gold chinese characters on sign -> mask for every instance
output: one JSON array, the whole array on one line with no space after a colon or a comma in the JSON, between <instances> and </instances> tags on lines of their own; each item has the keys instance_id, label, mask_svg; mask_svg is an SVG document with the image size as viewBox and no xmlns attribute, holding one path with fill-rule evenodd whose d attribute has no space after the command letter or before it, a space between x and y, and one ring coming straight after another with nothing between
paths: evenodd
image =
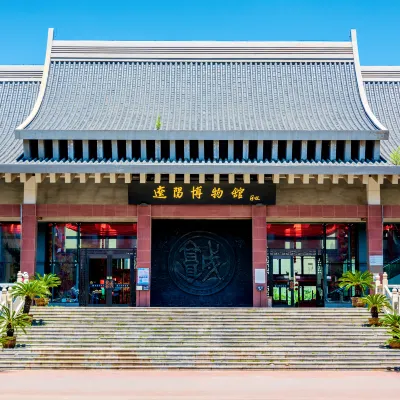
<instances>
[{"instance_id":1,"label":"gold chinese characters on sign","mask_svg":"<svg viewBox=\"0 0 400 400\"><path fill-rule=\"evenodd\" d=\"M174 187L173 190L173 198L180 199L183 197L183 188L181 187Z\"/></svg>"},{"instance_id":2,"label":"gold chinese characters on sign","mask_svg":"<svg viewBox=\"0 0 400 400\"><path fill-rule=\"evenodd\" d=\"M202 190L202 186L193 186L192 191L191 189L192 199L201 199L201 198L203 194Z\"/></svg>"},{"instance_id":3,"label":"gold chinese characters on sign","mask_svg":"<svg viewBox=\"0 0 400 400\"><path fill-rule=\"evenodd\" d=\"M251 202L260 201L260 196L246 193L246 189L242 187L235 187L230 191L225 191L220 187L216 186L212 188L211 192L207 196L203 190L203 186L199 185L198 186L194 186L187 188L188 195L190 192L190 198L193 200L199 200L204 199L205 196L210 197L210 200L224 199L239 200L247 198ZM166 186L160 185L153 190L153 199L168 199L168 195ZM183 199L185 192L183 186L173 186L172 189L171 198L176 199Z\"/></svg>"},{"instance_id":4,"label":"gold chinese characters on sign","mask_svg":"<svg viewBox=\"0 0 400 400\"><path fill-rule=\"evenodd\" d=\"M212 190L211 195L214 199L221 199L223 195L223 190L220 188L215 188L215 186Z\"/></svg>"},{"instance_id":5,"label":"gold chinese characters on sign","mask_svg":"<svg viewBox=\"0 0 400 400\"><path fill-rule=\"evenodd\" d=\"M161 186L161 185L157 187L158 188L154 190L154 194L153 198L160 199L165 199L167 198L166 193L165 195L166 190L165 186Z\"/></svg>"}]
</instances>

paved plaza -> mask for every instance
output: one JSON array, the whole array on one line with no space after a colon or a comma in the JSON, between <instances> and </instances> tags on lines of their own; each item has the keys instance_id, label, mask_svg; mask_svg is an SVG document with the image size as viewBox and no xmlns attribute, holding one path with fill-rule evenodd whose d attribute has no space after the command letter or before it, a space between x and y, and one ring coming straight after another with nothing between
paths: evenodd
<instances>
[{"instance_id":1,"label":"paved plaza","mask_svg":"<svg viewBox=\"0 0 400 400\"><path fill-rule=\"evenodd\" d=\"M392 372L336 372L308 371L304 372L222 371L83 371L76 370L72 371L60 370L56 371L4 371L0 372L0 399L14 400L27 399L34 400L117 399L175 400L192 399L196 400L215 399L222 400L279 399L313 400L350 398L354 400L361 399L365 400L372 399L395 398L400 389L400 373Z\"/></svg>"}]
</instances>

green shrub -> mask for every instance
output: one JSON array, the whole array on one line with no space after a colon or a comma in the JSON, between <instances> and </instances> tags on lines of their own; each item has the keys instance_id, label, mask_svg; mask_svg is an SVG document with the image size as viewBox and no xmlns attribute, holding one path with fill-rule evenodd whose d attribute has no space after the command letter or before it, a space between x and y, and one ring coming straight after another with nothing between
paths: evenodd
<instances>
[{"instance_id":1,"label":"green shrub","mask_svg":"<svg viewBox=\"0 0 400 400\"><path fill-rule=\"evenodd\" d=\"M368 271L362 273L359 271L352 272L350 271L346 271L339 280L339 287L347 289L355 288L355 297L360 297L364 294L365 290L369 288L373 288L373 274Z\"/></svg>"}]
</instances>

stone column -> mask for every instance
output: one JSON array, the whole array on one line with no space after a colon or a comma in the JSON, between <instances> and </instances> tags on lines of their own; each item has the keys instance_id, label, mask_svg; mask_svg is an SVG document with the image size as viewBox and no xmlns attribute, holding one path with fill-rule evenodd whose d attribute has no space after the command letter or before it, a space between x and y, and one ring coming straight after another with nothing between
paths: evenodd
<instances>
[{"instance_id":1,"label":"stone column","mask_svg":"<svg viewBox=\"0 0 400 400\"><path fill-rule=\"evenodd\" d=\"M21 204L21 242L20 269L22 272L26 272L31 276L35 274L36 260L37 232L37 227L36 204Z\"/></svg>"},{"instance_id":2,"label":"stone column","mask_svg":"<svg viewBox=\"0 0 400 400\"><path fill-rule=\"evenodd\" d=\"M23 204L21 206L21 242L20 265L20 269L22 272L26 272L31 276L35 274L36 260L37 234L37 219L36 212L37 190L37 184L34 176L31 176L24 184Z\"/></svg>"},{"instance_id":3,"label":"stone column","mask_svg":"<svg viewBox=\"0 0 400 400\"><path fill-rule=\"evenodd\" d=\"M256 206L252 206L252 258L253 280L253 307L267 307L267 284L266 267L267 245L266 218L266 206ZM263 270L265 274L265 283L255 283L255 277L257 268ZM257 288L259 286L263 286L263 290L258 292Z\"/></svg>"},{"instance_id":4,"label":"stone column","mask_svg":"<svg viewBox=\"0 0 400 400\"><path fill-rule=\"evenodd\" d=\"M141 307L150 307L151 274L151 205L143 206L139 205L137 208L138 221L137 224L137 268L150 268L150 291L136 291L136 306Z\"/></svg>"},{"instance_id":5,"label":"stone column","mask_svg":"<svg viewBox=\"0 0 400 400\"><path fill-rule=\"evenodd\" d=\"M383 274L383 227L382 205L368 205L367 224L366 228L367 238L367 260L369 271L374 274L376 273Z\"/></svg>"}]
</instances>

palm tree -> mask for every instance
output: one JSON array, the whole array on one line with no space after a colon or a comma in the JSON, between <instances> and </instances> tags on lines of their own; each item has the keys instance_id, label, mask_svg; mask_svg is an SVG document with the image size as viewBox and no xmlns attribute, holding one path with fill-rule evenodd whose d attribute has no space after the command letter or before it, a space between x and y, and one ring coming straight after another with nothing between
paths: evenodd
<instances>
[{"instance_id":1,"label":"palm tree","mask_svg":"<svg viewBox=\"0 0 400 400\"><path fill-rule=\"evenodd\" d=\"M14 348L16 344L16 338L15 334L20 328L26 335L26 328L31 325L31 320L29 316L21 312L11 311L7 306L1 306L0 313L0 333L6 333L6 336L2 335L0 337L0 341L4 348Z\"/></svg>"},{"instance_id":2,"label":"palm tree","mask_svg":"<svg viewBox=\"0 0 400 400\"><path fill-rule=\"evenodd\" d=\"M55 274L52 273L41 275L37 273L35 277L36 280L42 282L44 286L48 289L49 293L49 297L51 294L51 288L53 288L57 287L61 285L61 281L59 277ZM43 298L35 299L36 306L44 306L48 304L49 302L49 298L47 297L41 297Z\"/></svg>"},{"instance_id":3,"label":"palm tree","mask_svg":"<svg viewBox=\"0 0 400 400\"><path fill-rule=\"evenodd\" d=\"M59 277L55 274L51 273L47 274L44 274L42 277L41 275L37 273L35 279L42 282L48 289L52 288L57 287L60 285L61 285L61 281Z\"/></svg>"},{"instance_id":4,"label":"palm tree","mask_svg":"<svg viewBox=\"0 0 400 400\"><path fill-rule=\"evenodd\" d=\"M13 337L16 332L20 329L26 334L26 328L31 325L29 316L21 312L11 311L7 306L1 306L0 323L0 330L2 333L5 332L7 337Z\"/></svg>"},{"instance_id":5,"label":"palm tree","mask_svg":"<svg viewBox=\"0 0 400 400\"><path fill-rule=\"evenodd\" d=\"M400 328L392 327L392 328L386 332L392 336L389 340L387 340L386 344L393 348L400 348Z\"/></svg>"},{"instance_id":6,"label":"palm tree","mask_svg":"<svg viewBox=\"0 0 400 400\"><path fill-rule=\"evenodd\" d=\"M36 280L25 282L21 282L14 285L12 291L12 295L15 297L22 297L25 299L23 311L24 314L29 314L30 309L32 301L36 296L42 298L48 296L50 293L47 287L43 283L42 281Z\"/></svg>"},{"instance_id":7,"label":"palm tree","mask_svg":"<svg viewBox=\"0 0 400 400\"><path fill-rule=\"evenodd\" d=\"M393 328L400 328L400 315L396 313L392 314L387 314L385 315L380 319L382 326Z\"/></svg>"},{"instance_id":8,"label":"palm tree","mask_svg":"<svg viewBox=\"0 0 400 400\"><path fill-rule=\"evenodd\" d=\"M391 305L385 295L381 294L376 294L372 295L369 295L365 297L365 301L368 309L371 313L371 318L369 321L371 325L379 325L379 313L383 311L384 308L388 308L391 309Z\"/></svg>"},{"instance_id":9,"label":"palm tree","mask_svg":"<svg viewBox=\"0 0 400 400\"><path fill-rule=\"evenodd\" d=\"M373 274L368 271L363 272L357 271L354 272L346 271L339 280L339 287L343 287L348 290L354 287L355 289L355 297L360 297L364 294L365 290L369 288L373 288Z\"/></svg>"}]
</instances>

